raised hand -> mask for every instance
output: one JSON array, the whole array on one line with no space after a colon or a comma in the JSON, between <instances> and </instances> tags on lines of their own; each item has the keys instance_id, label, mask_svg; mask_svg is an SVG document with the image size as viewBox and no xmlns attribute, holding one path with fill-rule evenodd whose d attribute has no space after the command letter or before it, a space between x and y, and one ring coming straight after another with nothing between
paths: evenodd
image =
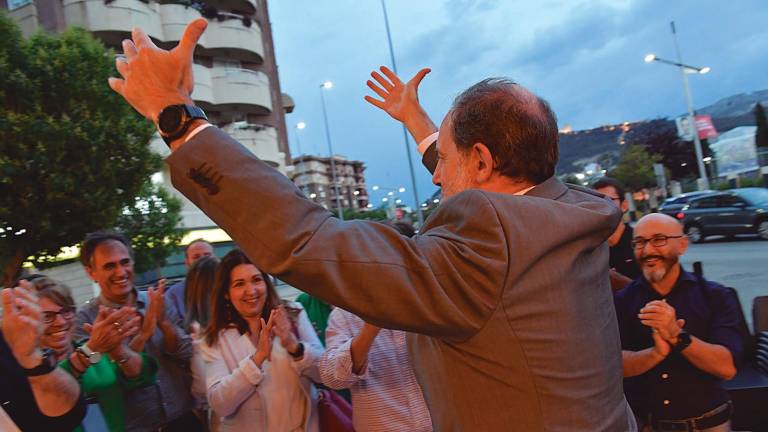
<instances>
[{"instance_id":1,"label":"raised hand","mask_svg":"<svg viewBox=\"0 0 768 432\"><path fill-rule=\"evenodd\" d=\"M293 331L291 322L286 311L284 306L282 304L273 310L274 318L274 328L273 330L274 334L280 338L281 345L289 352L295 352L299 343ZM272 316L271 314L270 320L272 320Z\"/></svg>"},{"instance_id":2,"label":"raised hand","mask_svg":"<svg viewBox=\"0 0 768 432\"><path fill-rule=\"evenodd\" d=\"M106 353L120 351L123 343L127 338L132 337L138 333L140 326L140 317L133 307L124 307L116 310L100 306L98 314L93 324L84 323L84 330L91 336L87 343L88 347L95 352Z\"/></svg>"},{"instance_id":3,"label":"raised hand","mask_svg":"<svg viewBox=\"0 0 768 432\"><path fill-rule=\"evenodd\" d=\"M36 367L42 360L42 354L40 347L39 340L43 330L42 313L38 303L38 299L27 281L21 281L19 287L3 289L2 294L3 313L2 324L3 335L18 363L23 367L28 369Z\"/></svg>"},{"instance_id":4,"label":"raised hand","mask_svg":"<svg viewBox=\"0 0 768 432\"><path fill-rule=\"evenodd\" d=\"M397 75L385 66L382 66L380 69L384 76L375 71L370 74L376 83L370 80L366 82L367 86L383 99L381 101L370 96L365 96L366 101L388 113L392 117L397 120L405 123L410 117L423 112L419 102L418 93L418 87L423 78L432 70L428 68L421 69L411 80L404 84Z\"/></svg>"},{"instance_id":5,"label":"raised hand","mask_svg":"<svg viewBox=\"0 0 768 432\"><path fill-rule=\"evenodd\" d=\"M275 323L276 310L272 309L268 322L265 322L263 318L259 319L258 339L256 345L256 351L252 357L252 361L260 367L264 360L270 359L272 346L272 334Z\"/></svg>"},{"instance_id":6,"label":"raised hand","mask_svg":"<svg viewBox=\"0 0 768 432\"><path fill-rule=\"evenodd\" d=\"M164 319L164 297L165 279L161 279L156 288L150 287L147 291L149 304L144 315L143 322L138 333L129 344L130 348L134 351L138 352L142 351L145 343L150 339L157 329L158 323Z\"/></svg>"},{"instance_id":7,"label":"raised hand","mask_svg":"<svg viewBox=\"0 0 768 432\"><path fill-rule=\"evenodd\" d=\"M201 18L189 23L178 45L169 51L158 48L142 29L134 27L131 40L123 40L124 56L116 59L116 67L122 78L109 78L109 84L112 89L123 96L130 105L147 118L156 123L159 112L168 105L177 104L192 104L190 96L194 85L192 69L193 52L197 43L207 26L207 21Z\"/></svg>"},{"instance_id":8,"label":"raised hand","mask_svg":"<svg viewBox=\"0 0 768 432\"><path fill-rule=\"evenodd\" d=\"M684 320L678 320L676 316L676 312L674 308L665 301L654 300L645 305L640 311L638 316L643 324L656 330L664 340L673 345L677 343L677 337L682 329L682 324L684 324Z\"/></svg>"}]
</instances>

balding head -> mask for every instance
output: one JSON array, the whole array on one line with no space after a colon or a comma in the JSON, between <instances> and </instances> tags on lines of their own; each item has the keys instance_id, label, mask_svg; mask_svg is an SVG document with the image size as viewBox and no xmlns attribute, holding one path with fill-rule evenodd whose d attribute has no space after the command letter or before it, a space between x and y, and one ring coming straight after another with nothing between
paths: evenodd
<instances>
[{"instance_id":1,"label":"balding head","mask_svg":"<svg viewBox=\"0 0 768 432\"><path fill-rule=\"evenodd\" d=\"M683 233L682 225L674 218L668 215L660 213L651 213L641 218L637 223L634 230L635 235L641 235L646 238L655 234L661 233L668 236L673 235L682 235ZM646 235L639 234L644 232Z\"/></svg>"},{"instance_id":2,"label":"balding head","mask_svg":"<svg viewBox=\"0 0 768 432\"><path fill-rule=\"evenodd\" d=\"M478 83L467 89L456 98L450 113L451 120L450 125L454 141L459 151L468 151L475 143L482 143L488 148L493 158L496 172L513 179L521 179L537 185L553 175L558 159L558 132L556 119L547 102L511 80L498 78L489 78Z\"/></svg>"},{"instance_id":3,"label":"balding head","mask_svg":"<svg viewBox=\"0 0 768 432\"><path fill-rule=\"evenodd\" d=\"M645 216L639 220L634 229L633 238L633 244L635 256L642 269L644 276L649 282L658 283L667 277L672 269L679 264L679 257L683 255L687 249L689 243L683 233L681 224L675 219L667 215L656 213Z\"/></svg>"}]
</instances>

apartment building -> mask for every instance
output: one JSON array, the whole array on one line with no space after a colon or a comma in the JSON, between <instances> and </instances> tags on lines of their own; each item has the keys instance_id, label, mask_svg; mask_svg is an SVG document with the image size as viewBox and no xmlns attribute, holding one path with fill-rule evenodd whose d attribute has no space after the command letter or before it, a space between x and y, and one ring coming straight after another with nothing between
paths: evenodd
<instances>
[{"instance_id":1,"label":"apartment building","mask_svg":"<svg viewBox=\"0 0 768 432\"><path fill-rule=\"evenodd\" d=\"M71 26L79 26L89 31L107 46L120 52L121 41L129 37L133 26L141 27L159 47L170 48L177 44L187 23L201 17L208 19L209 25L195 52L194 67L195 86L193 96L195 103L205 110L211 121L249 148L257 156L285 174L290 160L284 114L294 109L290 96L281 93L266 0L103 0L0 0L0 6L8 9L10 15L20 26L24 35L28 36L41 29L50 33L60 32ZM167 172L152 178L164 183L167 189L177 195L183 201L182 220L184 228L189 230L214 227L214 223L171 186L169 176ZM157 136L150 144L155 151L165 156L169 150Z\"/></svg>"},{"instance_id":2,"label":"apartment building","mask_svg":"<svg viewBox=\"0 0 768 432\"><path fill-rule=\"evenodd\" d=\"M330 158L310 155L302 155L293 159L294 169L291 175L292 179L297 186L307 197L329 209L337 211L338 207L332 175ZM359 210L368 208L369 200L364 174L365 167L363 162L351 160L339 155L335 155L334 160L336 171L336 176L339 192L339 202L343 208Z\"/></svg>"}]
</instances>

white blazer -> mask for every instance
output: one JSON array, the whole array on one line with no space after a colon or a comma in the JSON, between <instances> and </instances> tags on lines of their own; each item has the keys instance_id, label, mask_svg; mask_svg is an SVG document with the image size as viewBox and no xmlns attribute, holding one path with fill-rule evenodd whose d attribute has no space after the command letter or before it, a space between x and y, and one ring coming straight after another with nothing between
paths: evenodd
<instances>
[{"instance_id":1,"label":"white blazer","mask_svg":"<svg viewBox=\"0 0 768 432\"><path fill-rule=\"evenodd\" d=\"M250 358L257 350L246 333L241 335L235 327L221 330L217 344L211 347L202 343L201 350L205 363L206 389L208 403L212 410L212 422L218 431L267 431L271 425L293 422L303 425L293 430L312 432L319 431L317 411L317 391L312 381L320 381L316 363L325 351L303 309L297 322L298 338L305 348L303 359L295 361L281 345L278 337L274 337L270 360L265 360L260 369ZM270 391L278 391L283 398L296 397L296 386L300 391L298 397L303 398L303 420L299 423L292 417L297 413L289 413L289 405L283 409L274 403L277 396L270 402ZM283 430L273 432L288 432Z\"/></svg>"}]
</instances>

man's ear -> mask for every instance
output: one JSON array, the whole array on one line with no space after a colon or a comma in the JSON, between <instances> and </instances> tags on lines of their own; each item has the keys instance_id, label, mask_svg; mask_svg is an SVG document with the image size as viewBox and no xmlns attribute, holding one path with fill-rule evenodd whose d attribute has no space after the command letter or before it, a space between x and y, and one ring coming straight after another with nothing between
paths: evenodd
<instances>
[{"instance_id":1,"label":"man's ear","mask_svg":"<svg viewBox=\"0 0 768 432\"><path fill-rule=\"evenodd\" d=\"M622 214L626 213L628 211L629 207L629 201L625 199L624 198L621 202L620 207Z\"/></svg>"},{"instance_id":2,"label":"man's ear","mask_svg":"<svg viewBox=\"0 0 768 432\"><path fill-rule=\"evenodd\" d=\"M83 268L88 278L92 280L93 282L97 282L94 276L93 275L93 269L90 267L92 266L84 266Z\"/></svg>"},{"instance_id":3,"label":"man's ear","mask_svg":"<svg viewBox=\"0 0 768 432\"><path fill-rule=\"evenodd\" d=\"M475 143L471 150L472 167L476 170L473 174L477 183L484 183L490 179L495 166L492 154L486 145L482 143Z\"/></svg>"}]
</instances>

